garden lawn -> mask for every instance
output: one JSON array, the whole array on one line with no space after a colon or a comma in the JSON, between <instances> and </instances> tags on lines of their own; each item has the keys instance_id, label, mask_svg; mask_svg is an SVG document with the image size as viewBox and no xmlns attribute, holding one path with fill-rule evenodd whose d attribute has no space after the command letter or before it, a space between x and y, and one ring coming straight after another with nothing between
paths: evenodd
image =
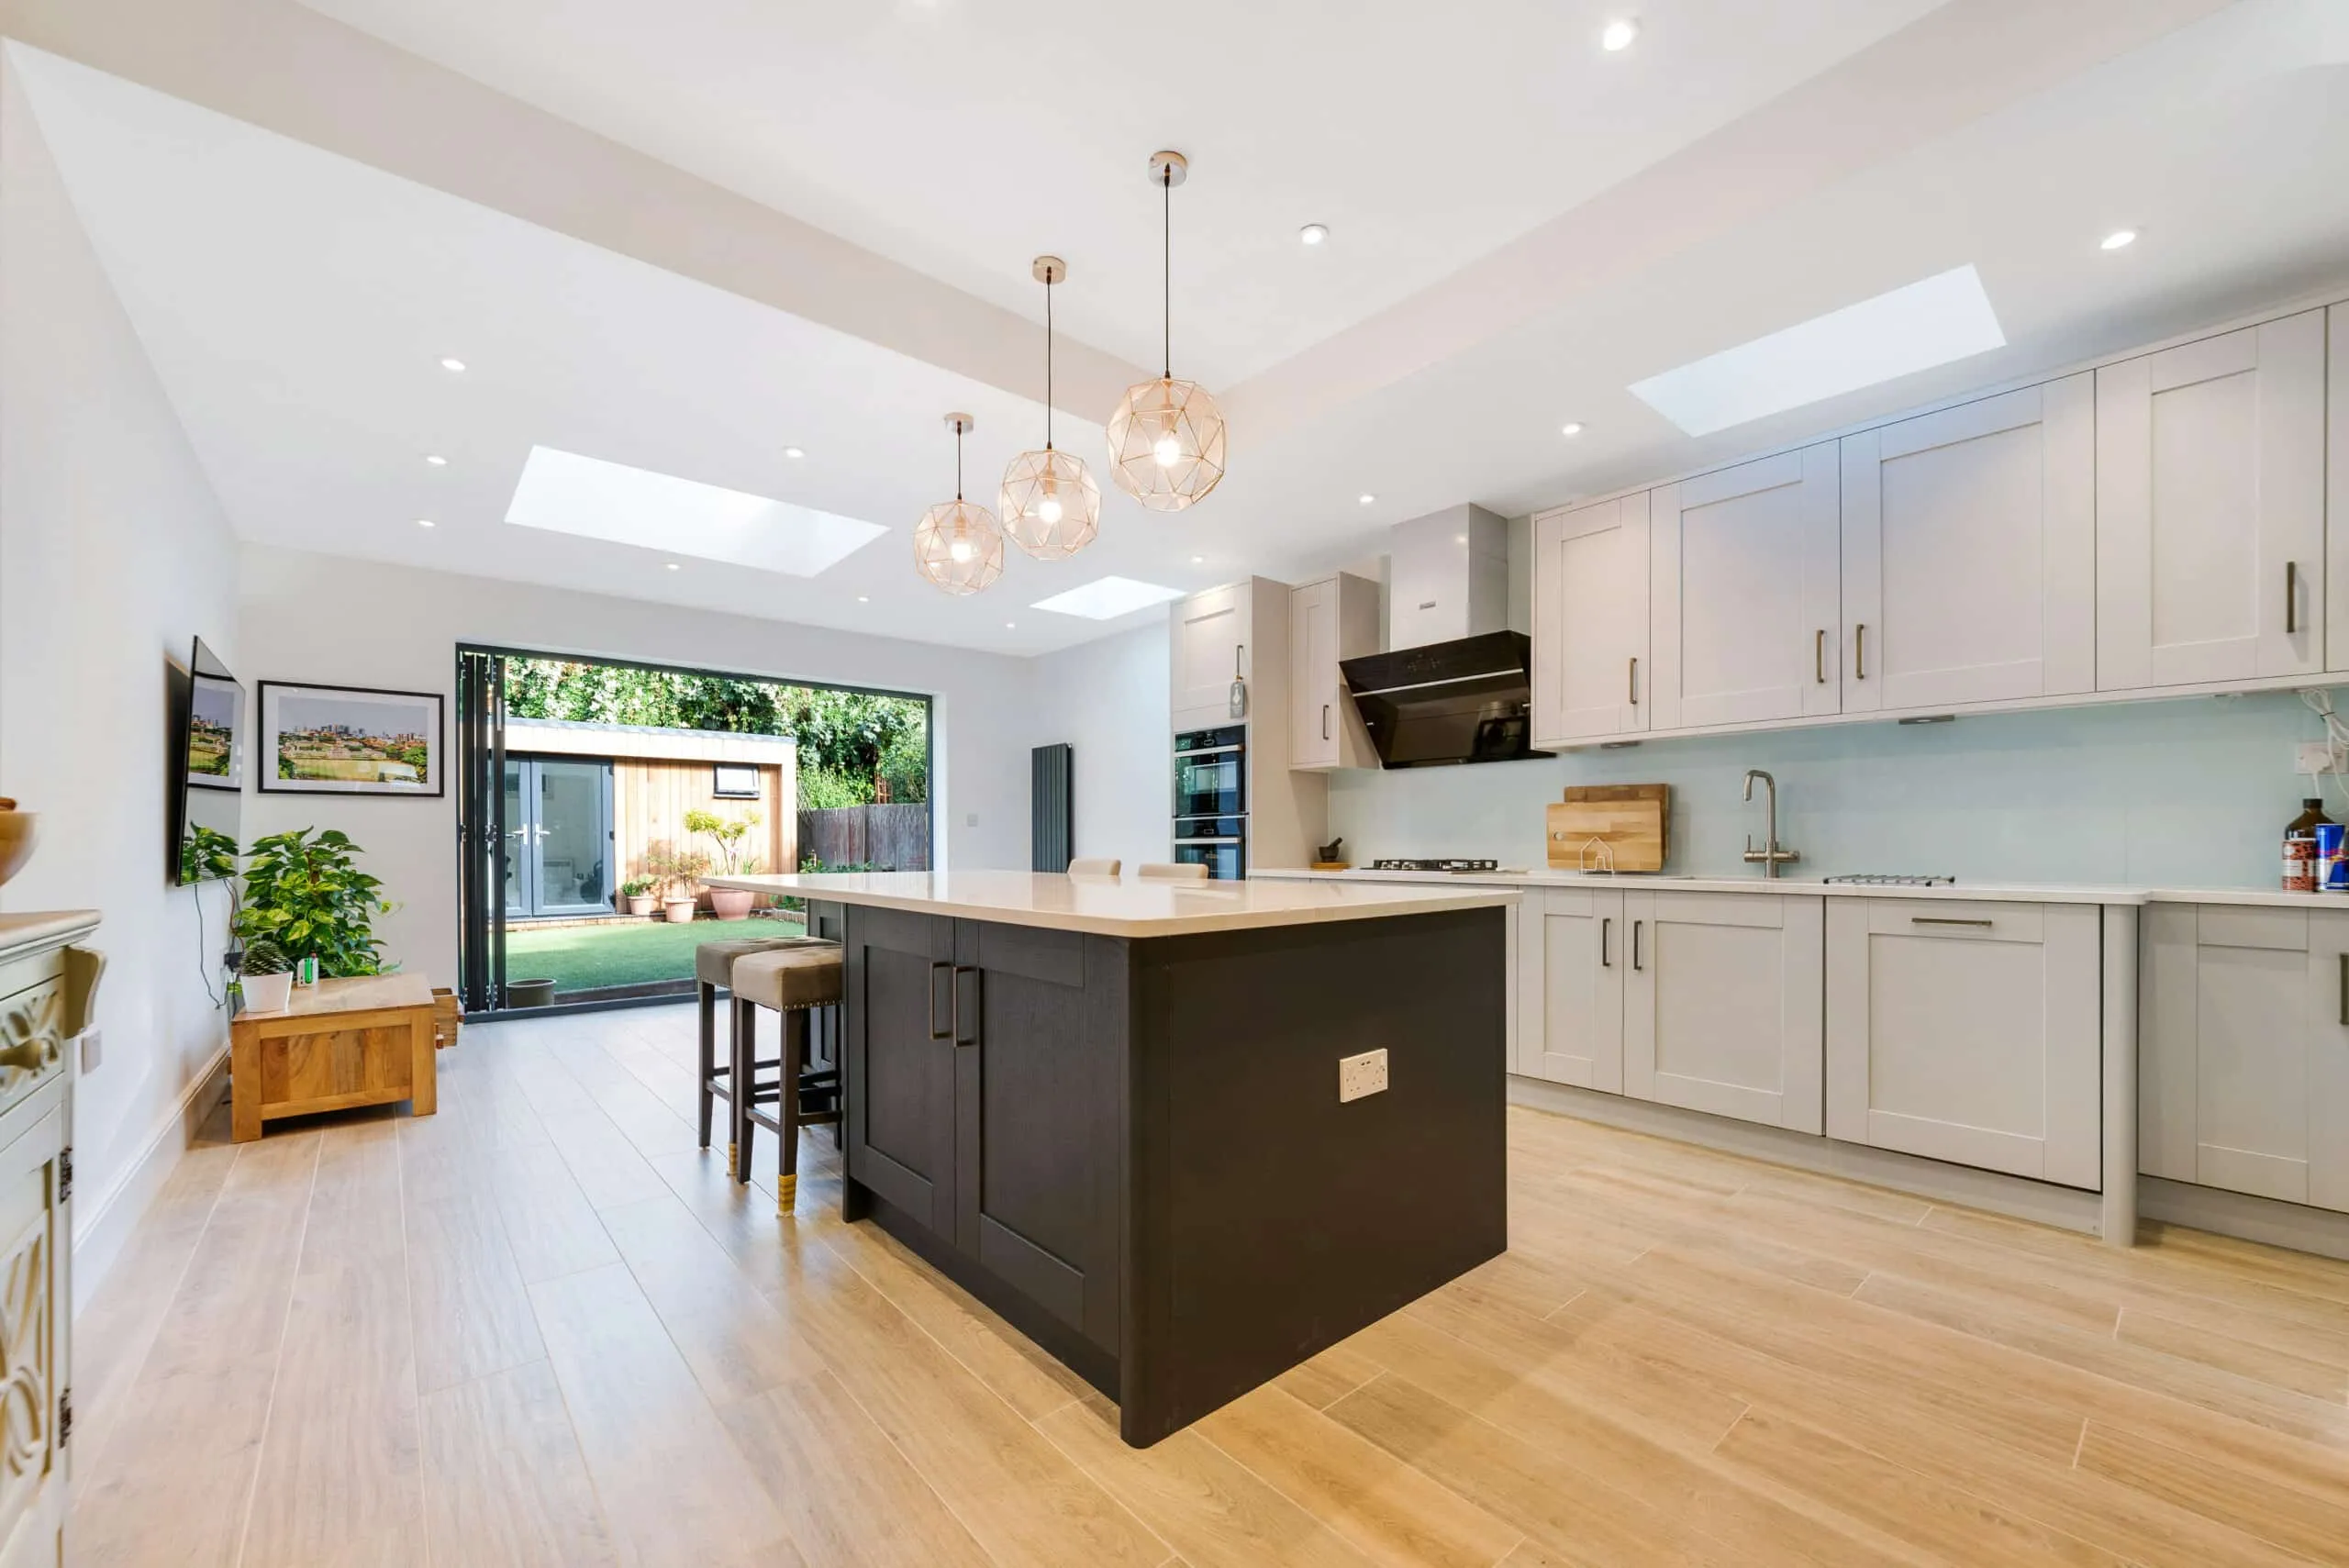
<instances>
[{"instance_id":1,"label":"garden lawn","mask_svg":"<svg viewBox=\"0 0 2349 1568\"><path fill-rule=\"evenodd\" d=\"M797 935L803 929L797 919L760 918L725 923L707 919L681 924L629 920L545 928L517 922L507 929L507 973L509 980L553 979L558 994L668 981L691 981L695 973L695 949L704 941L750 937Z\"/></svg>"}]
</instances>

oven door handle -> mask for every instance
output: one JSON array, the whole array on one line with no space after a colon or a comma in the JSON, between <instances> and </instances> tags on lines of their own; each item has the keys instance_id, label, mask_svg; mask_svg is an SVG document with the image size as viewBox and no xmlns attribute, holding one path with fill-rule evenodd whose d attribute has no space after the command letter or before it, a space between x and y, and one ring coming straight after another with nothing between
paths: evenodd
<instances>
[{"instance_id":1,"label":"oven door handle","mask_svg":"<svg viewBox=\"0 0 2349 1568\"><path fill-rule=\"evenodd\" d=\"M1217 846L1238 845L1244 842L1243 839L1237 837L1202 838L1177 839L1173 841L1177 847L1193 846Z\"/></svg>"},{"instance_id":2,"label":"oven door handle","mask_svg":"<svg viewBox=\"0 0 2349 1568\"><path fill-rule=\"evenodd\" d=\"M1194 758L1236 754L1243 750L1243 743L1230 743L1218 746L1186 751L1178 749L1174 754L1178 761Z\"/></svg>"}]
</instances>

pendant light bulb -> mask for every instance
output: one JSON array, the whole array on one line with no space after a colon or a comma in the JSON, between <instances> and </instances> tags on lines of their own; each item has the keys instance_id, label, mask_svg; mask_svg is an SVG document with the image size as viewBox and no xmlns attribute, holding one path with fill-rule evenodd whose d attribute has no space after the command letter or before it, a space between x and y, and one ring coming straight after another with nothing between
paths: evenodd
<instances>
[{"instance_id":1,"label":"pendant light bulb","mask_svg":"<svg viewBox=\"0 0 2349 1568\"><path fill-rule=\"evenodd\" d=\"M1150 180L1162 190L1163 247L1163 370L1161 378L1130 387L1107 427L1114 478L1122 488L1151 510L1181 511L1208 495L1221 480L1226 467L1226 426L1214 397L1197 384L1171 375L1171 190L1187 179L1187 162L1180 152L1162 151L1151 158Z\"/></svg>"},{"instance_id":2,"label":"pendant light bulb","mask_svg":"<svg viewBox=\"0 0 2349 1568\"><path fill-rule=\"evenodd\" d=\"M1045 285L1046 318L1046 440L1042 448L1021 453L1006 468L998 501L1005 531L1027 555L1044 561L1067 560L1097 536L1100 498L1098 485L1083 461L1054 448L1052 438L1052 290L1067 274L1066 263L1055 256L1039 256L1031 265L1031 275Z\"/></svg>"},{"instance_id":3,"label":"pendant light bulb","mask_svg":"<svg viewBox=\"0 0 2349 1568\"><path fill-rule=\"evenodd\" d=\"M913 532L917 570L941 591L960 597L990 586L1000 575L1004 562L1003 533L994 515L983 506L963 499L962 481L962 438L975 426L971 415L957 413L945 417L956 439L956 495L954 501L930 507Z\"/></svg>"}]
</instances>

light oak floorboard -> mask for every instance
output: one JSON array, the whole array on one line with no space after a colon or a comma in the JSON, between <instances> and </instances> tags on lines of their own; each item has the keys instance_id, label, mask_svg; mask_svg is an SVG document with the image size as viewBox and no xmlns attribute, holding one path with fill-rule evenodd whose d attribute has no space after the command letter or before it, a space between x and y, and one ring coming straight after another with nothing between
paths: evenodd
<instances>
[{"instance_id":1,"label":"light oak floorboard","mask_svg":"<svg viewBox=\"0 0 2349 1568\"><path fill-rule=\"evenodd\" d=\"M694 1142L691 1007L470 1026L442 1062L440 1115L370 1112L290 1122L241 1147L206 1135L179 1163L79 1322L72 1559L77 1565L488 1564L1141 1565L1505 1563L1509 1568L1901 1563L2283 1568L2349 1559L2349 1265L2149 1224L2137 1249L1520 1108L1508 1114L1512 1250L1146 1451L1118 1440L1115 1407L896 1241L839 1218L840 1158L828 1130L803 1138L795 1214L774 1215L772 1138L762 1137L747 1187Z\"/></svg>"}]
</instances>

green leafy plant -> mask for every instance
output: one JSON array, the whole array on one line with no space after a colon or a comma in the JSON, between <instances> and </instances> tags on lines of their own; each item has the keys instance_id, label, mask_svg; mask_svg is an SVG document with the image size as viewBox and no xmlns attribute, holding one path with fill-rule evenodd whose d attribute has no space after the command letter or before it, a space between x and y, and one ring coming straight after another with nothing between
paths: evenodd
<instances>
[{"instance_id":1,"label":"green leafy plant","mask_svg":"<svg viewBox=\"0 0 2349 1568\"><path fill-rule=\"evenodd\" d=\"M798 807L803 810L834 809L864 806L872 803L874 792L872 778L842 774L818 765L803 767L798 775Z\"/></svg>"},{"instance_id":2,"label":"green leafy plant","mask_svg":"<svg viewBox=\"0 0 2349 1568\"><path fill-rule=\"evenodd\" d=\"M291 973L295 967L295 962L276 941L265 937L256 937L246 941L239 967L239 975L264 976Z\"/></svg>"},{"instance_id":3,"label":"green leafy plant","mask_svg":"<svg viewBox=\"0 0 2349 1568\"><path fill-rule=\"evenodd\" d=\"M236 875L237 846L233 837L210 828L190 825L181 845L181 880L183 884L231 879Z\"/></svg>"},{"instance_id":4,"label":"green leafy plant","mask_svg":"<svg viewBox=\"0 0 2349 1568\"><path fill-rule=\"evenodd\" d=\"M688 895L699 879L711 869L710 856L698 851L682 851L664 840L650 846L644 858L646 866L665 896L684 896L671 894L671 889L682 882Z\"/></svg>"},{"instance_id":5,"label":"green leafy plant","mask_svg":"<svg viewBox=\"0 0 2349 1568\"><path fill-rule=\"evenodd\" d=\"M261 838L252 845L234 930L249 946L264 938L295 961L316 957L321 975L342 977L386 973L379 940L372 931L372 918L395 907L382 896L380 880L356 868L357 847L339 829L300 829Z\"/></svg>"},{"instance_id":6,"label":"green leafy plant","mask_svg":"<svg viewBox=\"0 0 2349 1568\"><path fill-rule=\"evenodd\" d=\"M633 898L645 896L653 893L657 884L652 877L640 875L628 878L620 884L619 891L624 897Z\"/></svg>"},{"instance_id":7,"label":"green leafy plant","mask_svg":"<svg viewBox=\"0 0 2349 1568\"><path fill-rule=\"evenodd\" d=\"M740 874L743 870L744 840L762 819L758 812L750 811L738 817L727 817L708 809L692 808L685 813L683 820L687 831L708 838L716 847L718 867L728 876Z\"/></svg>"}]
</instances>

